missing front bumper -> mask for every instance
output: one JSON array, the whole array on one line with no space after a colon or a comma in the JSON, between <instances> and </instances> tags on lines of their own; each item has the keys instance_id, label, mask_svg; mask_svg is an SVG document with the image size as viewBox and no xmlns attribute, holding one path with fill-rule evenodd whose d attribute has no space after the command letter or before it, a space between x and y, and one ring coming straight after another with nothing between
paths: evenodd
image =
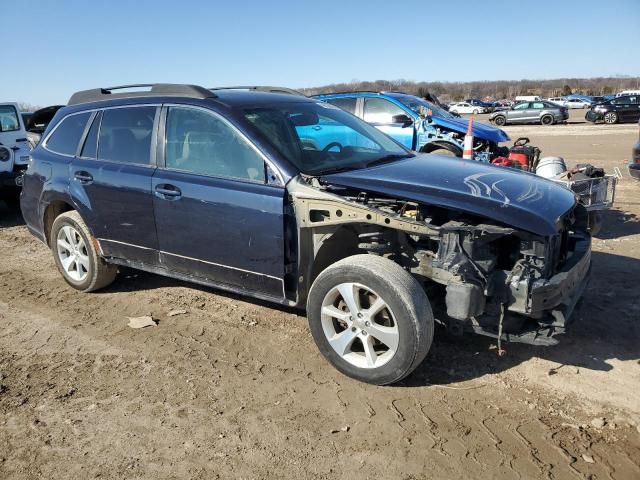
<instances>
[{"instance_id":1,"label":"missing front bumper","mask_svg":"<svg viewBox=\"0 0 640 480\"><path fill-rule=\"evenodd\" d=\"M512 292L519 298L511 304L503 320L504 326L502 337L503 341L549 346L559 343L556 336L564 333L573 318L574 311L589 281L591 270L591 238L586 236L576 244L573 257L564 268L550 279L536 282L530 290L522 291L518 289L524 284L512 285ZM474 333L498 338L498 317L495 313L482 316L472 321L471 327Z\"/></svg>"}]
</instances>

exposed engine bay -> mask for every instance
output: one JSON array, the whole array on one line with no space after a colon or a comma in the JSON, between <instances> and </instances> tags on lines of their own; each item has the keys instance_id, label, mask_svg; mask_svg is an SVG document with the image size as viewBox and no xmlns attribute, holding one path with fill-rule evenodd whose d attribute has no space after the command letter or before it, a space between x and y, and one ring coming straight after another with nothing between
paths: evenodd
<instances>
[{"instance_id":1,"label":"exposed engine bay","mask_svg":"<svg viewBox=\"0 0 640 480\"><path fill-rule=\"evenodd\" d=\"M552 336L563 332L572 311L581 294L590 266L590 238L587 232L587 212L579 203L559 221L561 225L556 235L543 237L464 212L366 192L322 184L314 177L295 183L290 190L300 231L300 252L305 252L305 242L313 243L313 253L307 252L315 261L324 256L332 257L326 250L350 251L383 256L399 264L409 271L423 284L439 322L455 333L470 331L511 341L550 345L558 342Z\"/></svg>"}]
</instances>

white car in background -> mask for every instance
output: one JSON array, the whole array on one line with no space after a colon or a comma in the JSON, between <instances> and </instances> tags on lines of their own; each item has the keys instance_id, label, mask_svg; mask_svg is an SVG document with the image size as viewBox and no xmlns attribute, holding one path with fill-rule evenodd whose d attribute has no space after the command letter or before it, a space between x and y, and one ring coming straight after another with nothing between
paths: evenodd
<instances>
[{"instance_id":1,"label":"white car in background","mask_svg":"<svg viewBox=\"0 0 640 480\"><path fill-rule=\"evenodd\" d=\"M12 207L18 206L18 198L21 176L27 168L31 149L23 119L20 114L16 103L0 103L0 200L3 200Z\"/></svg>"},{"instance_id":2,"label":"white car in background","mask_svg":"<svg viewBox=\"0 0 640 480\"><path fill-rule=\"evenodd\" d=\"M454 103L449 106L449 110L451 113L464 114L473 114L486 113L486 108L479 106L474 106L467 102L457 102L459 103Z\"/></svg>"},{"instance_id":3,"label":"white car in background","mask_svg":"<svg viewBox=\"0 0 640 480\"><path fill-rule=\"evenodd\" d=\"M546 100L550 102L552 102L561 106L566 106L567 100L563 97L553 97L551 98L547 98Z\"/></svg>"},{"instance_id":4,"label":"white car in background","mask_svg":"<svg viewBox=\"0 0 640 480\"><path fill-rule=\"evenodd\" d=\"M591 107L591 103L581 99L573 98L571 99L566 99L565 102L564 106L565 106L571 109L584 109L589 108Z\"/></svg>"}]
</instances>

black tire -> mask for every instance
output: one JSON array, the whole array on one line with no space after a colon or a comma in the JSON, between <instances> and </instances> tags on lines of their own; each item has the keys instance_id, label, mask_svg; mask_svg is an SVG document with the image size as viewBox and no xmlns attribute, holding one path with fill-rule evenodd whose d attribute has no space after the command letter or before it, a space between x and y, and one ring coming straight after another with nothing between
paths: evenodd
<instances>
[{"instance_id":1,"label":"black tire","mask_svg":"<svg viewBox=\"0 0 640 480\"><path fill-rule=\"evenodd\" d=\"M434 319L430 303L425 292L417 280L398 265L390 260L372 255L365 254L348 257L328 267L315 280L310 290L307 303L307 315L312 336L321 353L337 370L350 377L370 384L383 385L398 382L411 373L425 358L432 343L434 331ZM336 352L329 342L323 328L321 311L324 299L334 288L343 283L357 283L376 293L391 309L398 333L398 347L387 362L378 367L362 368L349 362Z\"/></svg>"},{"instance_id":2,"label":"black tire","mask_svg":"<svg viewBox=\"0 0 640 480\"><path fill-rule=\"evenodd\" d=\"M603 119L604 123L609 124L614 124L618 122L618 116L616 112L608 112L604 114Z\"/></svg>"},{"instance_id":3,"label":"black tire","mask_svg":"<svg viewBox=\"0 0 640 480\"><path fill-rule=\"evenodd\" d=\"M422 150L423 153L427 153L440 155L447 156L457 157L462 158L463 152L457 145L446 143L437 143L428 145Z\"/></svg>"},{"instance_id":4,"label":"black tire","mask_svg":"<svg viewBox=\"0 0 640 480\"><path fill-rule=\"evenodd\" d=\"M540 121L542 125L552 125L554 122L554 120L552 115L544 115L541 119Z\"/></svg>"},{"instance_id":5,"label":"black tire","mask_svg":"<svg viewBox=\"0 0 640 480\"><path fill-rule=\"evenodd\" d=\"M506 125L506 117L502 116L504 115L498 115L500 116L496 116L493 120L494 124L498 126L502 126Z\"/></svg>"},{"instance_id":6,"label":"black tire","mask_svg":"<svg viewBox=\"0 0 640 480\"><path fill-rule=\"evenodd\" d=\"M473 114L477 114L475 115L479 114L479 110L478 109L474 109L473 112Z\"/></svg>"},{"instance_id":7,"label":"black tire","mask_svg":"<svg viewBox=\"0 0 640 480\"><path fill-rule=\"evenodd\" d=\"M103 288L112 283L116 276L117 272L117 267L106 262L99 254L96 248L97 243L77 211L68 211L60 215L54 220L49 237L50 237L50 247L52 251L56 265L66 282L75 289L85 292L90 292ZM83 251L89 259L86 278L78 281L71 278L62 265L57 245L58 235L62 228L68 225L72 227L82 238L85 247Z\"/></svg>"}]
</instances>

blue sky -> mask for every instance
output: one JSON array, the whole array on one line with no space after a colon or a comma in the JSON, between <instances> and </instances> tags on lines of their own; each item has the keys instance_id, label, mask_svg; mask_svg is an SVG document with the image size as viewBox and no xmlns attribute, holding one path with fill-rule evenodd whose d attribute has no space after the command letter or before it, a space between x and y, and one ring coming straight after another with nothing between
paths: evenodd
<instances>
[{"instance_id":1,"label":"blue sky","mask_svg":"<svg viewBox=\"0 0 640 480\"><path fill-rule=\"evenodd\" d=\"M109 1L0 0L3 44L0 74L0 101L23 101L37 105L65 103L72 92L93 87L145 82L184 82L204 85L261 84L307 87L353 80L397 79L450 81L626 75L640 75L640 61L636 52L640 43L640 0L517 0L480 0L326 1L318 2L266 0L262 1L149 0Z\"/></svg>"}]
</instances>

